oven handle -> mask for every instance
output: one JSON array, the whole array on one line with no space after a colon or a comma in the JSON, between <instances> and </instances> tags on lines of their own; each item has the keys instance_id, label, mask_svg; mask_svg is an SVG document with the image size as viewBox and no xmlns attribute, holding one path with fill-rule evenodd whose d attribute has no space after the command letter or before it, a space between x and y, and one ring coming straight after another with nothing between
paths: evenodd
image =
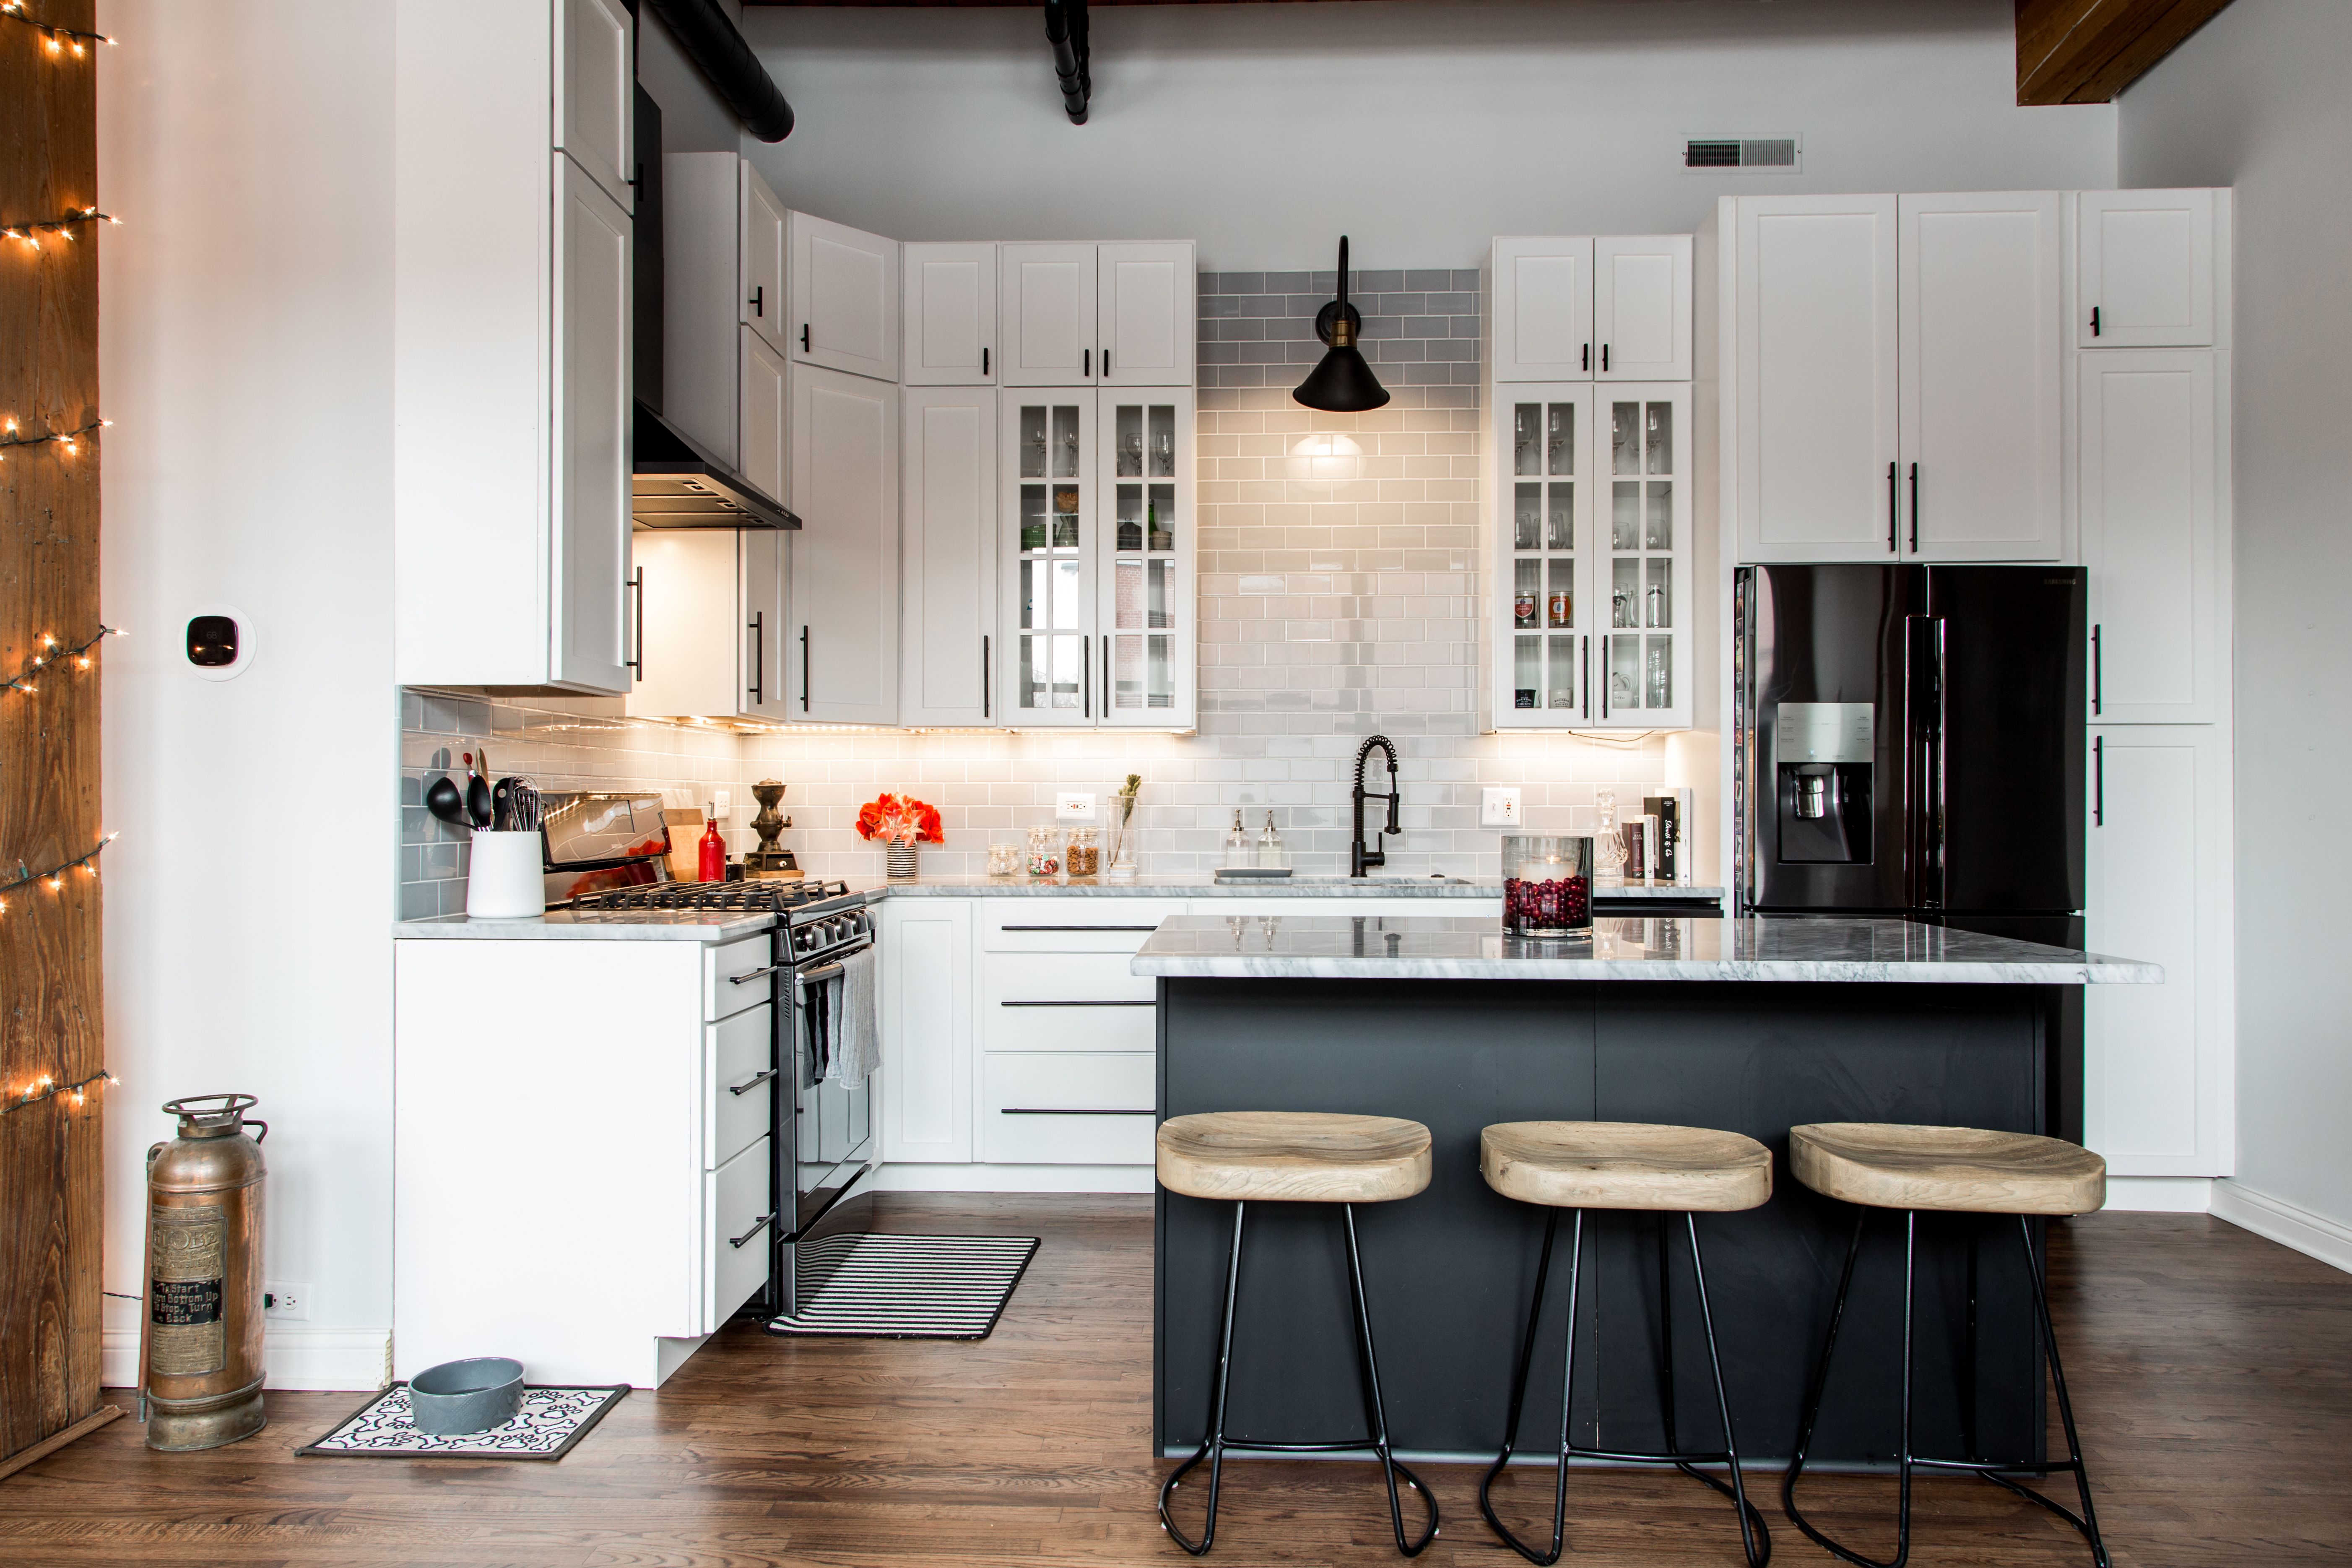
<instances>
[{"instance_id":1,"label":"oven handle","mask_svg":"<svg viewBox=\"0 0 2352 1568\"><path fill-rule=\"evenodd\" d=\"M833 978L843 973L844 964L838 961L814 968L798 971L795 980L803 988L814 982L820 982ZM868 941L840 954L843 959L871 948L873 944Z\"/></svg>"}]
</instances>

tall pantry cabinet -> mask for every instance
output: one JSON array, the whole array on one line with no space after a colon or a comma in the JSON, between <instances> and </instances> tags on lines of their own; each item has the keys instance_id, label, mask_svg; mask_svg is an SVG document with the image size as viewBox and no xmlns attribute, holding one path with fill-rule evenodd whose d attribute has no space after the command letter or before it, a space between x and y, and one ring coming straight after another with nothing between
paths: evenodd
<instances>
[{"instance_id":1,"label":"tall pantry cabinet","mask_svg":"<svg viewBox=\"0 0 2352 1568\"><path fill-rule=\"evenodd\" d=\"M394 12L394 473L396 679L404 684L504 685L621 694L631 685L629 464L632 191L624 175L633 138L632 17L618 0L571 0L482 9L448 0L397 0Z\"/></svg>"},{"instance_id":2,"label":"tall pantry cabinet","mask_svg":"<svg viewBox=\"0 0 2352 1568\"><path fill-rule=\"evenodd\" d=\"M1733 564L1766 561L2045 561L2085 567L2088 590L2085 939L2089 948L2161 963L2163 986L2085 988L2085 1137L2118 1178L2210 1178L2234 1170L2230 458L2231 191L2189 190L1724 198L1697 237L1701 492L1717 498L1728 552L1714 593L1727 600Z\"/></svg>"}]
</instances>

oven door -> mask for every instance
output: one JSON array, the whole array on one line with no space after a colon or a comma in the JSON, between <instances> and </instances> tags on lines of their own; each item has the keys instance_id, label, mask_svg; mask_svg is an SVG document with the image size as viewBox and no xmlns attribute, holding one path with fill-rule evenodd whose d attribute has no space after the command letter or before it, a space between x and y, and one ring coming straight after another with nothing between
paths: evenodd
<instances>
[{"instance_id":1,"label":"oven door","mask_svg":"<svg viewBox=\"0 0 2352 1568\"><path fill-rule=\"evenodd\" d=\"M779 1142L779 1191L788 1179L794 1197L790 1240L807 1233L868 1168L874 1142L871 1079L849 1085L824 1079L813 1029L814 1011L805 1005L801 979L794 975L780 987L789 1006L787 1043L793 1056L788 1088L793 1101L790 1133ZM835 950L801 966L801 975L829 976L843 957L872 948L870 939Z\"/></svg>"}]
</instances>

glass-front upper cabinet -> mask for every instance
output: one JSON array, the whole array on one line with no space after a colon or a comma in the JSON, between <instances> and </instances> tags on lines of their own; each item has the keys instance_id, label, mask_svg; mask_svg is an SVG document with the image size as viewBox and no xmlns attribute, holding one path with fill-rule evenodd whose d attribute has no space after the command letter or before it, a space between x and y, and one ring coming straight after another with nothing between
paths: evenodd
<instances>
[{"instance_id":1,"label":"glass-front upper cabinet","mask_svg":"<svg viewBox=\"0 0 2352 1568\"><path fill-rule=\"evenodd\" d=\"M1521 385L1496 386L1498 559L1493 721L1497 729L1643 729L1686 727L1690 722L1690 593L1689 395L1686 384Z\"/></svg>"},{"instance_id":2,"label":"glass-front upper cabinet","mask_svg":"<svg viewBox=\"0 0 2352 1568\"><path fill-rule=\"evenodd\" d=\"M1190 567L1193 553L1191 470L1193 411L1189 392L1153 390L1102 396L1102 429L1108 447L1101 461L1108 500L1108 563L1100 591L1098 648L1108 703L1102 721L1109 725L1191 729L1195 722L1193 597Z\"/></svg>"},{"instance_id":3,"label":"glass-front upper cabinet","mask_svg":"<svg viewBox=\"0 0 2352 1568\"><path fill-rule=\"evenodd\" d=\"M1198 721L1193 574L1193 400L1189 389L1113 391L1083 389L1006 391L1000 410L1005 541L1000 714L1013 728L1118 726L1191 731Z\"/></svg>"}]
</instances>

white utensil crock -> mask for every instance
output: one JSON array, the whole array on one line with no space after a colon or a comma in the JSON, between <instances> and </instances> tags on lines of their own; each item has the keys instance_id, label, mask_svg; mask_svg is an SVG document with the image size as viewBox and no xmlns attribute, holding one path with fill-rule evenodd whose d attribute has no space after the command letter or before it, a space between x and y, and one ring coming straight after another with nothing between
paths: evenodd
<instances>
[{"instance_id":1,"label":"white utensil crock","mask_svg":"<svg viewBox=\"0 0 2352 1568\"><path fill-rule=\"evenodd\" d=\"M475 919L524 918L542 915L545 910L541 835L538 832L477 830L472 834L467 905L467 917Z\"/></svg>"}]
</instances>

